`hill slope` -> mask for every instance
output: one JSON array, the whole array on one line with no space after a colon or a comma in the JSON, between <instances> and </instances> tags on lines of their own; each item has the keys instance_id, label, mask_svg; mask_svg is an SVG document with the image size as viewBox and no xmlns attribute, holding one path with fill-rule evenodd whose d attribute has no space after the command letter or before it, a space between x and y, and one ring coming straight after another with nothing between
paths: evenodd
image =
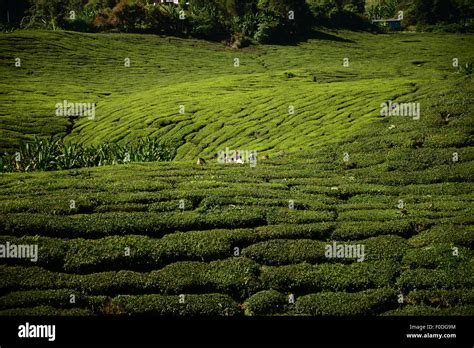
<instances>
[{"instance_id":1,"label":"hill slope","mask_svg":"<svg viewBox=\"0 0 474 348\"><path fill-rule=\"evenodd\" d=\"M182 144L177 159L193 159L197 156L214 157L219 149L244 147L262 152L274 153L283 150L290 152L308 147L317 147L335 138L339 139L374 120L380 114L380 104L389 100L421 102L423 108L432 103L424 100L440 89L431 82L455 78L454 69L450 63L455 56L462 64L474 55L472 38L467 35L398 34L394 35L375 35L346 32L326 34L295 46L261 46L240 50L230 50L219 44L154 36L33 32L19 32L0 36L1 72L6 78L2 83L3 95L0 109L2 140L1 148L11 151L20 139L28 139L34 134L44 135L71 132L65 139L86 144L95 144L105 141L128 143L145 136L179 140ZM68 118L55 115L55 105L64 101L97 103L96 118L92 121L84 117L76 121L70 131ZM22 59L22 68L15 68L14 61L18 57ZM130 67L124 67L124 58L130 58ZM343 58L349 58L349 67L343 67ZM240 67L234 67L234 58L239 58ZM180 105L184 105L184 114L180 114ZM290 106L294 108L294 113L289 114ZM296 130L290 137L288 130Z\"/></svg>"},{"instance_id":2,"label":"hill slope","mask_svg":"<svg viewBox=\"0 0 474 348\"><path fill-rule=\"evenodd\" d=\"M31 95L22 92L28 87L27 74L14 85L3 85L11 107L2 104L3 131L10 134L5 147L12 147L16 140L42 130L33 114L22 114L20 109L35 105L45 113L46 104L75 91L78 98L110 91L100 99L96 124L80 119L67 139L87 143L108 140L131 142L138 136L150 134L186 139L174 163L135 164L55 172L1 174L0 209L1 244L39 244L38 262L8 258L0 267L0 315L43 314L83 315L102 314L210 315L472 315L474 311L472 269L474 240L472 183L473 179L472 104L474 91L471 77L455 73L449 63L462 46L463 57L472 56L470 36L406 34L383 36L343 33L344 38L354 41L312 41L296 47L260 47L231 52L215 44L150 37L15 32L16 48L30 43L36 66L53 66L53 53L34 53L50 47L53 37L61 47L74 38L90 44L96 40L110 39L109 50L100 46L90 55L104 57L104 71L110 73L110 80L83 65L75 50L70 52L70 61L84 79L45 86L46 77L30 83ZM144 44L163 42L163 67L182 61L170 58L176 44L192 50L195 65L182 66L155 82L148 64L122 72L109 60L141 46L142 63L152 49ZM202 167L192 163L199 154L211 159L224 146L259 150L257 166L209 162ZM379 117L380 104L388 99L421 103L421 117ZM334 243L364 247L364 259L328 257L325 248ZM63 119L44 118L48 132L61 131ZM256 58L238 68L232 67L235 54ZM57 64L58 81L66 81L70 68ZM29 120L36 125L29 134L18 128ZM186 103L187 115L174 114L178 103ZM350 56L351 67L343 69L341 57ZM78 296L75 306L68 302L71 294ZM288 104L295 105L295 114L288 115ZM199 60L196 50L210 58ZM34 44L22 35L38 39ZM52 95L41 94L46 87ZM311 80L315 70L318 82Z\"/></svg>"}]
</instances>

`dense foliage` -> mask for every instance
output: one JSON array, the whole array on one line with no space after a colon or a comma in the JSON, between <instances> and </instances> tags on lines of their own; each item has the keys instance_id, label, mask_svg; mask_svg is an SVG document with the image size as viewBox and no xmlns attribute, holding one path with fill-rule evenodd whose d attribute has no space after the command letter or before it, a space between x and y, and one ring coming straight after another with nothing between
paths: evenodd
<instances>
[{"instance_id":1,"label":"dense foliage","mask_svg":"<svg viewBox=\"0 0 474 348\"><path fill-rule=\"evenodd\" d=\"M372 28L369 19L386 18L396 18L400 10L404 12L404 26L418 25L418 29L432 30L434 25L439 29L450 31L466 31L472 26L469 21L474 15L474 6L469 0L386 0L380 1L366 0L254 0L242 2L234 0L199 0L181 1L177 4L148 0L31 0L23 20L19 8L26 8L25 0L20 2L12 12L12 22L21 22L21 26L28 28L34 27L53 29L59 28L82 31L111 31L149 33L182 36L190 36L215 40L224 40L238 47L245 45L254 40L262 43L287 41L310 34L312 26L325 26L364 29ZM0 22L6 22L6 18L1 18Z\"/></svg>"},{"instance_id":2,"label":"dense foliage","mask_svg":"<svg viewBox=\"0 0 474 348\"><path fill-rule=\"evenodd\" d=\"M12 154L5 154L0 157L0 172L10 172L14 171L25 172L40 170L58 170L126 163L133 162L167 161L172 160L175 154L175 148L169 144L164 144L155 139L145 138L130 146L124 146L113 143L104 143L97 146L92 146L86 147L76 144L66 143L59 137L55 137L48 139L43 139L35 138L35 141L22 143L18 151Z\"/></svg>"}]
</instances>

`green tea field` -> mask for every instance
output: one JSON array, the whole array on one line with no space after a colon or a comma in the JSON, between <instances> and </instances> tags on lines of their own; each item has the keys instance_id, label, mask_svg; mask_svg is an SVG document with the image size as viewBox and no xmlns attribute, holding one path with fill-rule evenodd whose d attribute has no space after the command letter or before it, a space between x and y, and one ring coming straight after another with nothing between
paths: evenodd
<instances>
[{"instance_id":1,"label":"green tea field","mask_svg":"<svg viewBox=\"0 0 474 348\"><path fill-rule=\"evenodd\" d=\"M152 35L20 30L0 36L0 151L11 155L24 143L41 137L62 136L67 143L94 147L107 142L128 146L146 137L177 143L173 161L144 163L140 162L65 170L0 173L0 316L35 315L87 315L232 316L341 316L474 315L474 177L473 116L474 86L471 73L463 66L474 59L474 38L469 34L400 33L384 34L326 30L299 44L253 46L234 50L221 43ZM94 119L57 116L55 104L65 101L97 104ZM383 102L417 103L419 115L380 115ZM219 163L217 154L227 148L257 154L253 163ZM23 258L6 254L10 246L37 245L37 257Z\"/></svg>"}]
</instances>

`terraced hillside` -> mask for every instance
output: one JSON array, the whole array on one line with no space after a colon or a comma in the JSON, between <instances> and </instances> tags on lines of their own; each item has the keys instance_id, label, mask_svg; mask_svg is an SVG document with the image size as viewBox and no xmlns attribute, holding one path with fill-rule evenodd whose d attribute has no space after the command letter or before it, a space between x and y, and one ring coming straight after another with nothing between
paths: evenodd
<instances>
[{"instance_id":1,"label":"terraced hillside","mask_svg":"<svg viewBox=\"0 0 474 348\"><path fill-rule=\"evenodd\" d=\"M472 36L413 34L379 35L339 32L340 40L315 39L297 46L265 46L233 51L211 43L144 36L96 35L21 32L0 36L3 60L0 68L15 84L2 83L2 135L4 149L14 148L17 141L35 134L62 133L66 120L47 116L57 99L100 98L96 123L80 119L66 139L90 144L106 140L132 142L137 136L148 135L184 139L176 160L169 163L133 164L67 171L1 174L0 182L0 244L39 245L38 262L16 258L4 258L0 267L0 315L109 315L113 314L198 315L474 315L474 267L472 107L474 92L471 76L455 72L450 63L455 56L462 62L473 56ZM258 165L220 164L210 160L204 165L194 165L197 155L210 159L224 147L258 150ZM379 117L381 103L391 100L421 103L421 117ZM365 247L364 259L327 257L326 245L357 245ZM20 52L28 53L32 65L28 68L24 59L20 75L5 63ZM133 51L136 56L129 70L120 70L122 57ZM241 67L233 67L233 57L240 56ZM350 57L350 66L344 69L341 58ZM178 114L179 104L187 106L185 115ZM288 105L295 106L295 114L288 114ZM177 58L182 51L188 59Z\"/></svg>"},{"instance_id":2,"label":"terraced hillside","mask_svg":"<svg viewBox=\"0 0 474 348\"><path fill-rule=\"evenodd\" d=\"M2 139L0 150L12 151L21 139L30 139L35 135L68 134L65 139L88 145L109 141L127 144L147 136L181 141L177 159L195 160L196 156L212 159L220 149L245 147L266 154L298 151L302 148L318 148L323 144L342 138L373 121L380 114L380 104L389 100L422 102L424 108L432 103L428 99L441 88L432 82L440 82L456 75L451 61L456 56L462 66L473 57L472 38L467 35L402 34L396 35L376 35L347 32L319 34L313 39L296 46L260 46L239 50L228 49L221 44L152 36L106 34L98 35L63 32L25 32L0 35L0 72L3 77L0 110ZM96 118L92 121L85 117L74 122L72 129L68 118L55 115L55 105L64 101L97 103ZM15 67L15 58L21 58L21 67ZM343 58L348 58L349 67L343 67ZM130 67L125 67L125 58L130 58ZM449 89L450 81L444 87Z\"/></svg>"}]
</instances>

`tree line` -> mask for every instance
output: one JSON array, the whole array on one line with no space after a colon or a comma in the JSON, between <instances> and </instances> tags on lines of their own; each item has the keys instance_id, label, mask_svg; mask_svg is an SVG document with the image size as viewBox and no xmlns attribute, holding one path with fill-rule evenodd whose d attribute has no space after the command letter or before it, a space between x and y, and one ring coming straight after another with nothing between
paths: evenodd
<instances>
[{"instance_id":1,"label":"tree line","mask_svg":"<svg viewBox=\"0 0 474 348\"><path fill-rule=\"evenodd\" d=\"M470 0L249 0L245 1L233 0L179 0L179 4L169 3L153 0L7 0L0 8L2 14L1 21L24 28L61 29L91 32L111 31L158 34L180 36L188 36L213 40L226 40L240 46L254 41L262 43L285 41L308 35L315 26L346 28L361 30L375 29L371 24L371 19L396 17L399 10L404 12L404 27L413 26L418 29L429 30L436 28L444 28L450 31L472 31L472 20L474 16L474 3Z\"/></svg>"}]
</instances>

